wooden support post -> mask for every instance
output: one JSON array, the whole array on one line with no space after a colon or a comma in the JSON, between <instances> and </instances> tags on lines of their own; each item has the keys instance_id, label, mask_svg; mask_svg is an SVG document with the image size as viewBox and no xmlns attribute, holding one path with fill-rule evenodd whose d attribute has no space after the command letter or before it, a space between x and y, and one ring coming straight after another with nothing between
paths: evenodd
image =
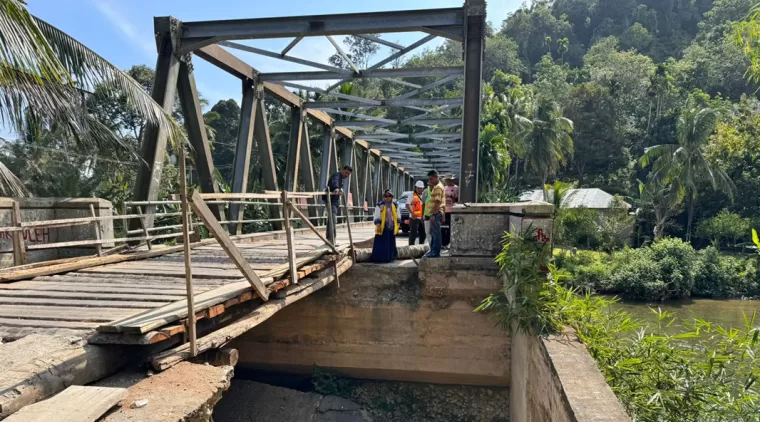
<instances>
[{"instance_id":1,"label":"wooden support post","mask_svg":"<svg viewBox=\"0 0 760 422\"><path fill-rule=\"evenodd\" d=\"M326 228L326 232L328 233L327 237L329 240L330 233L329 229L329 225L333 222L332 209L331 203L332 199L331 197L332 193L328 188L325 189L327 201L325 206L326 210L327 221L325 226ZM337 243L337 225L336 223L333 228L334 232L334 237L332 240L333 245ZM335 221L337 223L337 215Z\"/></svg>"},{"instance_id":2,"label":"wooden support post","mask_svg":"<svg viewBox=\"0 0 760 422\"><path fill-rule=\"evenodd\" d=\"M295 239L294 239L290 221L290 208L288 205L289 200L288 198L287 191L282 191L281 198L284 219L283 224L287 241L288 259L288 263L292 284L298 284L298 272L296 262L296 254L294 246Z\"/></svg>"},{"instance_id":3,"label":"wooden support post","mask_svg":"<svg viewBox=\"0 0 760 422\"><path fill-rule=\"evenodd\" d=\"M277 180L276 170L271 143L264 99L263 98L263 84L256 84L256 94L258 105L256 108L256 119L254 127L254 136L258 148L260 163L263 175L263 182L265 190L279 191ZM280 207L272 204L269 208L269 219L280 219ZM273 230L282 230L282 225L278 220L271 223ZM276 199L269 202L277 202Z\"/></svg>"},{"instance_id":4,"label":"wooden support post","mask_svg":"<svg viewBox=\"0 0 760 422\"><path fill-rule=\"evenodd\" d=\"M243 98L241 106L240 125L238 130L236 147L234 160L233 177L231 189L232 193L245 193L248 185L248 177L251 153L252 149L252 141L256 117L258 102L255 95L255 88L251 80L247 79L243 81ZM245 207L241 204L229 204L228 213L228 221L242 220ZM243 223L230 223L228 227L230 234L242 234Z\"/></svg>"},{"instance_id":5,"label":"wooden support post","mask_svg":"<svg viewBox=\"0 0 760 422\"><path fill-rule=\"evenodd\" d=\"M252 269L239 250L233 242L227 232L215 218L198 191L194 191L191 200L190 204L193 210L200 218L207 228L244 276L251 285L255 291L263 301L268 301L268 291L265 285Z\"/></svg>"},{"instance_id":6,"label":"wooden support post","mask_svg":"<svg viewBox=\"0 0 760 422\"><path fill-rule=\"evenodd\" d=\"M353 241L350 220L348 217L348 209L346 197L347 197L344 193L343 198L344 212L347 214L346 223L349 241L350 253L353 263L356 263L356 256L355 249ZM337 229L336 232L337 233Z\"/></svg>"},{"instance_id":7,"label":"wooden support post","mask_svg":"<svg viewBox=\"0 0 760 422\"><path fill-rule=\"evenodd\" d=\"M27 261L25 243L23 237L23 230L17 230L12 232L12 236L14 260L14 266L25 265ZM21 228L21 215L19 201L13 201L12 206L12 225Z\"/></svg>"},{"instance_id":8,"label":"wooden support post","mask_svg":"<svg viewBox=\"0 0 760 422\"><path fill-rule=\"evenodd\" d=\"M198 352L196 341L196 325L194 301L194 295L190 251L190 220L187 194L186 171L186 162L183 144L178 149L180 185L181 217L182 226L184 262L186 285L186 295L188 318L187 328L186 332L189 338L191 356L196 356Z\"/></svg>"},{"instance_id":9,"label":"wooden support post","mask_svg":"<svg viewBox=\"0 0 760 422\"><path fill-rule=\"evenodd\" d=\"M94 220L92 224L93 228L94 236L95 240L99 242L101 241L101 228L99 220ZM102 243L96 243L96 251L98 256L103 256L102 247ZM92 217L96 219L97 215L93 204L90 204L89 206Z\"/></svg>"},{"instance_id":10,"label":"wooden support post","mask_svg":"<svg viewBox=\"0 0 760 422\"><path fill-rule=\"evenodd\" d=\"M144 215L141 205L136 207L139 217L140 215L139 221L142 232L144 237L146 237L146 243L149 250L152 250L152 246L151 241L149 237L149 233L147 229L147 225L146 218L148 218ZM185 173L182 175L186 177ZM182 166L183 168L186 166Z\"/></svg>"},{"instance_id":11,"label":"wooden support post","mask_svg":"<svg viewBox=\"0 0 760 422\"><path fill-rule=\"evenodd\" d=\"M295 205L291 203L290 206L290 210L292 211L314 232L335 254L339 254L339 252L332 243L327 240L325 236L320 233L318 229L314 226L304 214L300 212Z\"/></svg>"},{"instance_id":12,"label":"wooden support post","mask_svg":"<svg viewBox=\"0 0 760 422\"><path fill-rule=\"evenodd\" d=\"M337 259L333 261L333 265L335 277L336 284L337 288L340 288L340 284L339 275L340 277L338 265L338 261Z\"/></svg>"}]
</instances>

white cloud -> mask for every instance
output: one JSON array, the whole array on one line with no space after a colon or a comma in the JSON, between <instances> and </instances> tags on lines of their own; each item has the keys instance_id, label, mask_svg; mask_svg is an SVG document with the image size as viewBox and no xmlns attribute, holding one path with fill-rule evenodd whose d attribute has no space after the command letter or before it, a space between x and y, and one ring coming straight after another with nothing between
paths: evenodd
<instances>
[{"instance_id":1,"label":"white cloud","mask_svg":"<svg viewBox=\"0 0 760 422\"><path fill-rule=\"evenodd\" d=\"M155 43L149 35L139 30L125 19L125 14L121 11L116 9L111 1L105 0L92 0L92 3L101 14L108 19L109 22L114 25L131 44L137 50L142 52L152 59L156 57Z\"/></svg>"}]
</instances>

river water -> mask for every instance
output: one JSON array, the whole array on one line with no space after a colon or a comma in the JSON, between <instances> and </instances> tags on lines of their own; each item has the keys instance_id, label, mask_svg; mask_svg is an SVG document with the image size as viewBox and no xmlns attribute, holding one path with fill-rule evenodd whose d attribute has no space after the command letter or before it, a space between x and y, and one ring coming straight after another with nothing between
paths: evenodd
<instances>
[{"instance_id":1,"label":"river water","mask_svg":"<svg viewBox=\"0 0 760 422\"><path fill-rule=\"evenodd\" d=\"M745 329L744 315L746 314L748 318L752 317L753 312L757 312L755 326L760 325L760 300L737 300L695 299L685 299L681 300L660 302L620 302L614 305L617 308L622 309L648 322L656 322L657 318L651 310L659 308L664 311L674 313L679 319L692 320L696 318L705 320L727 328Z\"/></svg>"}]
</instances>

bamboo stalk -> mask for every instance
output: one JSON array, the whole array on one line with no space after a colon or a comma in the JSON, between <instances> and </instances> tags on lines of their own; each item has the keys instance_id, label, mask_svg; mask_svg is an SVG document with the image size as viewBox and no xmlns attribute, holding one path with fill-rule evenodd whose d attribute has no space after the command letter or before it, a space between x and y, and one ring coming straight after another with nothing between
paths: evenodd
<instances>
[{"instance_id":1,"label":"bamboo stalk","mask_svg":"<svg viewBox=\"0 0 760 422\"><path fill-rule=\"evenodd\" d=\"M298 268L296 262L296 254L294 246L295 241L290 222L290 207L288 207L288 191L282 191L281 196L281 200L283 204L283 224L287 241L288 261L290 271L291 283L296 285L298 282Z\"/></svg>"},{"instance_id":2,"label":"bamboo stalk","mask_svg":"<svg viewBox=\"0 0 760 422\"><path fill-rule=\"evenodd\" d=\"M192 275L190 251L190 235L189 208L187 194L186 169L184 146L178 148L179 154L180 194L181 200L183 247L186 282L187 310L189 316L195 316L194 297ZM196 341L196 319L193 317L188 318L187 328L190 345L190 354L193 358L198 352Z\"/></svg>"},{"instance_id":3,"label":"bamboo stalk","mask_svg":"<svg viewBox=\"0 0 760 422\"><path fill-rule=\"evenodd\" d=\"M306 216L302 213L291 203L290 206L292 211L296 213L296 214L321 240L327 244L327 245L335 254L339 254L339 252L332 243L327 240L319 231L309 220Z\"/></svg>"}]
</instances>

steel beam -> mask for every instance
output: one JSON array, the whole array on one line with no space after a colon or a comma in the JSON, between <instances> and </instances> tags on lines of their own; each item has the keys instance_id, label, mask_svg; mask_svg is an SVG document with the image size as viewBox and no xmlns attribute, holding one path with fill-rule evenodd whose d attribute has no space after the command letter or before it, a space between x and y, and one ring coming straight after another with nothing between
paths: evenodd
<instances>
[{"instance_id":1,"label":"steel beam","mask_svg":"<svg viewBox=\"0 0 760 422\"><path fill-rule=\"evenodd\" d=\"M283 38L306 36L343 35L356 35L370 33L411 32L423 30L441 30L451 38L457 35L449 33L449 28L463 27L464 21L463 8L450 8L385 12L304 16L188 22L182 24L182 43L213 37L226 40L245 39Z\"/></svg>"},{"instance_id":2,"label":"steel beam","mask_svg":"<svg viewBox=\"0 0 760 422\"><path fill-rule=\"evenodd\" d=\"M301 41L304 37L302 36L297 36L282 50L280 54L284 56Z\"/></svg>"},{"instance_id":3,"label":"steel beam","mask_svg":"<svg viewBox=\"0 0 760 422\"><path fill-rule=\"evenodd\" d=\"M261 168L263 175L263 182L265 190L279 191L277 180L275 163L273 155L265 104L262 92L256 91L260 95L257 99L256 116L254 128L254 136L258 149ZM277 219L281 217L281 207L276 205L269 205L269 219ZM282 223L278 221L271 222L273 230L282 230ZM277 200L273 200L272 202L277 202Z\"/></svg>"},{"instance_id":4,"label":"steel beam","mask_svg":"<svg viewBox=\"0 0 760 422\"><path fill-rule=\"evenodd\" d=\"M158 126L148 123L144 131L141 148L141 155L142 161L137 171L133 194L133 199L137 201L151 201L157 199L160 187L161 175L166 154L166 145L168 134ZM177 90L177 83L179 71L179 62L174 54L173 43L171 34L167 32L158 34L158 56L156 66L156 74L152 92L152 99L160 104L167 114L171 115ZM145 219L146 228L152 227L154 208L150 206L145 209L149 217ZM130 220L130 229L140 229L139 220ZM160 23L157 18L153 24L157 27Z\"/></svg>"},{"instance_id":5,"label":"steel beam","mask_svg":"<svg viewBox=\"0 0 760 422\"><path fill-rule=\"evenodd\" d=\"M465 79L461 154L460 175L460 203L477 202L478 180L479 148L480 120L482 79L482 65L484 45L486 10L485 0L466 0L465 6L466 14L466 26L464 46L465 58Z\"/></svg>"},{"instance_id":6,"label":"steel beam","mask_svg":"<svg viewBox=\"0 0 760 422\"><path fill-rule=\"evenodd\" d=\"M302 125L302 131L300 153L299 162L300 160L300 174L302 182L305 187L305 191L310 192L316 191L316 187L310 143L307 121L303 118ZM313 219L311 224L316 224L316 218L318 215L318 209L315 207L309 207L308 212L309 216ZM316 205L316 198L312 197L308 201L311 205Z\"/></svg>"},{"instance_id":7,"label":"steel beam","mask_svg":"<svg viewBox=\"0 0 760 422\"><path fill-rule=\"evenodd\" d=\"M396 43L391 42L375 36L368 34L358 34L357 37L366 39L382 45L383 45L399 50L406 48L404 46Z\"/></svg>"},{"instance_id":8,"label":"steel beam","mask_svg":"<svg viewBox=\"0 0 760 422\"><path fill-rule=\"evenodd\" d=\"M391 55L375 64L369 67L368 70L378 69L386 64L390 63L415 49L436 38L437 37L433 35L429 35Z\"/></svg>"},{"instance_id":9,"label":"steel beam","mask_svg":"<svg viewBox=\"0 0 760 422\"><path fill-rule=\"evenodd\" d=\"M302 90L310 92L314 92L339 98L355 101L363 102L370 106L377 105L381 104L381 101L350 95L344 94L337 92L330 92L326 90L314 87L298 84L287 82L282 82L281 85Z\"/></svg>"},{"instance_id":10,"label":"steel beam","mask_svg":"<svg viewBox=\"0 0 760 422\"><path fill-rule=\"evenodd\" d=\"M227 41L221 41L216 44L223 46L264 56L278 59L303 65L321 69L329 71L341 73L347 76L351 74L351 71L313 61L290 56L238 43Z\"/></svg>"},{"instance_id":11,"label":"steel beam","mask_svg":"<svg viewBox=\"0 0 760 422\"><path fill-rule=\"evenodd\" d=\"M215 173L213 160L207 137L206 128L196 87L191 63L181 62L178 78L178 90L181 107L183 112L185 129L193 149L192 153L195 158L195 162L201 189L205 193L216 193L218 189L214 181ZM220 211L218 206L211 206L211 210L217 219L221 219Z\"/></svg>"},{"instance_id":12,"label":"steel beam","mask_svg":"<svg viewBox=\"0 0 760 422\"><path fill-rule=\"evenodd\" d=\"M458 75L451 75L446 77L426 85L425 85L418 89L405 93L394 98L393 100L397 100L412 97L419 94L430 90L453 81L459 77Z\"/></svg>"},{"instance_id":13,"label":"steel beam","mask_svg":"<svg viewBox=\"0 0 760 422\"><path fill-rule=\"evenodd\" d=\"M377 158L377 162L375 165L375 170L373 183L374 187L373 191L374 195L374 200L372 206L374 209L374 204L380 201L382 196L381 183L382 185L383 162L382 158L378 156Z\"/></svg>"},{"instance_id":14,"label":"steel beam","mask_svg":"<svg viewBox=\"0 0 760 422\"><path fill-rule=\"evenodd\" d=\"M262 81L273 82L299 80L322 80L345 79L380 78L406 78L417 77L421 78L441 76L460 75L464 73L462 67L419 67L417 68L406 68L384 69L366 70L347 76L341 72L327 71L282 72L264 73L259 74Z\"/></svg>"},{"instance_id":15,"label":"steel beam","mask_svg":"<svg viewBox=\"0 0 760 422\"><path fill-rule=\"evenodd\" d=\"M303 116L300 107L291 107L291 126L287 165L285 177L285 189L289 191L297 191L300 152L303 133Z\"/></svg>"},{"instance_id":16,"label":"steel beam","mask_svg":"<svg viewBox=\"0 0 760 422\"><path fill-rule=\"evenodd\" d=\"M457 106L462 104L463 98L422 99L403 98L399 99L379 100L379 104L372 105L372 107L385 107L420 106L440 106L444 105L453 106ZM303 102L304 107L314 109L334 109L360 107L368 107L365 101L313 101L313 102Z\"/></svg>"},{"instance_id":17,"label":"steel beam","mask_svg":"<svg viewBox=\"0 0 760 422\"><path fill-rule=\"evenodd\" d=\"M353 112L348 112L340 110L328 109L324 109L323 112L331 114L342 115L352 117L366 119L364 120L376 121L382 123L390 123L394 124L398 122L390 119L381 118Z\"/></svg>"},{"instance_id":18,"label":"steel beam","mask_svg":"<svg viewBox=\"0 0 760 422\"><path fill-rule=\"evenodd\" d=\"M363 174L361 194L360 203L362 206L366 201L368 207L370 202L369 199L372 194L368 195L368 189L372 190L371 189L370 181L371 163L371 155L369 150L363 149Z\"/></svg>"},{"instance_id":19,"label":"steel beam","mask_svg":"<svg viewBox=\"0 0 760 422\"><path fill-rule=\"evenodd\" d=\"M326 37L336 50L338 54L348 65L354 72L360 72L360 69L355 65L351 59L334 39L328 34Z\"/></svg>"},{"instance_id":20,"label":"steel beam","mask_svg":"<svg viewBox=\"0 0 760 422\"><path fill-rule=\"evenodd\" d=\"M334 129L327 126L323 136L321 154L322 152L320 175L320 184L321 190L325 190L332 172L338 170L331 168L331 159L333 152L333 147Z\"/></svg>"},{"instance_id":21,"label":"steel beam","mask_svg":"<svg viewBox=\"0 0 760 422\"><path fill-rule=\"evenodd\" d=\"M251 80L243 81L243 97L241 105L240 125L238 130L236 147L234 159L233 176L231 190L232 193L244 193L247 191L250 160L252 149L252 141L256 118L258 102L256 96L256 88ZM239 204L230 204L228 210L228 221L242 220L244 208ZM243 223L230 223L228 227L230 234L242 234Z\"/></svg>"}]
</instances>

